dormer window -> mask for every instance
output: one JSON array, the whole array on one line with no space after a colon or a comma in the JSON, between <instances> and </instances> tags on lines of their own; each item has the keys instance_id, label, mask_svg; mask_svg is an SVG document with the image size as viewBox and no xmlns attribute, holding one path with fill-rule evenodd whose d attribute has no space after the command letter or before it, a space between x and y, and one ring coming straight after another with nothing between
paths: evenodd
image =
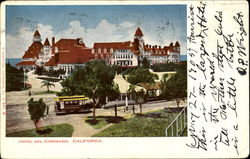
<instances>
[{"instance_id":1,"label":"dormer window","mask_svg":"<svg viewBox=\"0 0 250 159\"><path fill-rule=\"evenodd\" d=\"M107 53L107 49L105 47L103 51L105 52L103 53Z\"/></svg>"},{"instance_id":2,"label":"dormer window","mask_svg":"<svg viewBox=\"0 0 250 159\"><path fill-rule=\"evenodd\" d=\"M130 47L134 46L133 45L132 41L131 43L130 41Z\"/></svg>"},{"instance_id":3,"label":"dormer window","mask_svg":"<svg viewBox=\"0 0 250 159\"><path fill-rule=\"evenodd\" d=\"M94 48L93 50L92 48L91 53L94 54L95 52Z\"/></svg>"},{"instance_id":4,"label":"dormer window","mask_svg":"<svg viewBox=\"0 0 250 159\"><path fill-rule=\"evenodd\" d=\"M55 53L58 53L58 47L55 47Z\"/></svg>"},{"instance_id":5,"label":"dormer window","mask_svg":"<svg viewBox=\"0 0 250 159\"><path fill-rule=\"evenodd\" d=\"M113 48L111 48L110 51L110 53L113 53Z\"/></svg>"},{"instance_id":6,"label":"dormer window","mask_svg":"<svg viewBox=\"0 0 250 159\"><path fill-rule=\"evenodd\" d=\"M98 53L101 53L101 48L99 48L98 51Z\"/></svg>"},{"instance_id":7,"label":"dormer window","mask_svg":"<svg viewBox=\"0 0 250 159\"><path fill-rule=\"evenodd\" d=\"M82 38L80 38L78 42L80 43L78 44L83 44L84 42Z\"/></svg>"}]
</instances>

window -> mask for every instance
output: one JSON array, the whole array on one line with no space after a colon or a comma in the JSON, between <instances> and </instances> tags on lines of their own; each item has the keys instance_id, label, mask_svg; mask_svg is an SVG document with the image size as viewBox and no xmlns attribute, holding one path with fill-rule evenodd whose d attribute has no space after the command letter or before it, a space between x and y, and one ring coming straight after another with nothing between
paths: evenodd
<instances>
[{"instance_id":1,"label":"window","mask_svg":"<svg viewBox=\"0 0 250 159\"><path fill-rule=\"evenodd\" d=\"M101 53L101 48L99 48L98 51L98 53Z\"/></svg>"}]
</instances>

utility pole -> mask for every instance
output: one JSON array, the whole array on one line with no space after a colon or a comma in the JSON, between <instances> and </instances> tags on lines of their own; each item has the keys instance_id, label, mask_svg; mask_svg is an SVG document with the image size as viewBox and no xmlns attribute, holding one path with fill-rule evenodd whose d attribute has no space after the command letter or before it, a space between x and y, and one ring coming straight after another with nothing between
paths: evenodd
<instances>
[{"instance_id":1,"label":"utility pole","mask_svg":"<svg viewBox=\"0 0 250 159\"><path fill-rule=\"evenodd\" d=\"M125 74L126 82L126 110L128 110L128 93L127 82L128 84L127 80L127 76Z\"/></svg>"}]
</instances>

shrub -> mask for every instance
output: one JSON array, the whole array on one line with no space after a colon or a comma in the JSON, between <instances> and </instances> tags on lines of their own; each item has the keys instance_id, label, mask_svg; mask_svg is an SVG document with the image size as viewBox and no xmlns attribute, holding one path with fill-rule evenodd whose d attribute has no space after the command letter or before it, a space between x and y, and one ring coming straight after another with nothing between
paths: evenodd
<instances>
[{"instance_id":1,"label":"shrub","mask_svg":"<svg viewBox=\"0 0 250 159\"><path fill-rule=\"evenodd\" d=\"M7 92L12 91L19 91L23 89L24 87L24 81L25 79L23 69L18 69L12 66L8 63L7 65L6 63L6 90Z\"/></svg>"},{"instance_id":2,"label":"shrub","mask_svg":"<svg viewBox=\"0 0 250 159\"><path fill-rule=\"evenodd\" d=\"M35 101L32 97L28 102L28 110L30 115L30 119L33 120L34 124L37 130L39 127L39 125L40 119L45 117L46 116L45 113L46 109L48 109L48 106L44 103L42 98L41 98L37 101Z\"/></svg>"}]
</instances>

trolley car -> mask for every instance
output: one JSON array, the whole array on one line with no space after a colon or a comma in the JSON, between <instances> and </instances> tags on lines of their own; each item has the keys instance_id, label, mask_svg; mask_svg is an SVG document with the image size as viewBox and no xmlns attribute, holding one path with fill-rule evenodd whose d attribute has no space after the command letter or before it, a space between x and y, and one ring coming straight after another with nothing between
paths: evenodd
<instances>
[{"instance_id":1,"label":"trolley car","mask_svg":"<svg viewBox=\"0 0 250 159\"><path fill-rule=\"evenodd\" d=\"M79 112L83 112L90 111L90 107L87 106L87 101L89 101L89 98L88 98L83 95L79 95L81 96L61 96L54 98L55 104L55 110L56 114L61 114Z\"/></svg>"}]
</instances>

